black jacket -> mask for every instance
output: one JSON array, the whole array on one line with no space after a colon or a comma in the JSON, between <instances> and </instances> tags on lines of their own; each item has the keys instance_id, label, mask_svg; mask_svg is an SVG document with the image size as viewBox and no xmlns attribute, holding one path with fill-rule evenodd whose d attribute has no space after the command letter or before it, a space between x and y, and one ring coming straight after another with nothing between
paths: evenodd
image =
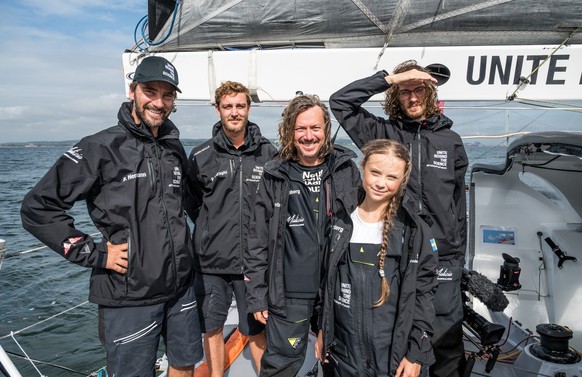
<instances>
[{"instance_id":1,"label":"black jacket","mask_svg":"<svg viewBox=\"0 0 582 377\"><path fill-rule=\"evenodd\" d=\"M248 250L245 256L245 274L248 278L247 285L247 294L248 312L251 313L267 309L281 316L285 316L285 292L283 270L284 236L287 217L287 205L289 194L289 179L285 172L288 162L277 158L265 165L265 170L258 189L253 218L249 235ZM335 210L332 205L336 197L340 194L359 184L360 180L359 172L352 158L356 157L355 153L343 147L335 146L334 150L326 159L329 169L329 174L324 178L323 182L327 197L326 201L327 215L332 217ZM328 237L326 233L319 237Z\"/></svg>"},{"instance_id":2,"label":"black jacket","mask_svg":"<svg viewBox=\"0 0 582 377\"><path fill-rule=\"evenodd\" d=\"M413 167L407 189L416 203L416 211L423 216L431 228L436 240L441 258L464 257L467 237L466 215L465 175L468 164L468 160L463 143L458 134L451 130L452 121L444 115L434 116L421 122L392 119L377 117L366 110L361 106L374 95L383 92L390 87L385 80L383 71L374 75L354 82L339 90L330 97L330 108L338 121L359 148L372 139L384 138L396 140L407 146L411 153Z\"/></svg>"},{"instance_id":3,"label":"black jacket","mask_svg":"<svg viewBox=\"0 0 582 377\"><path fill-rule=\"evenodd\" d=\"M204 273L219 274L243 274L243 254L247 247L248 229L258 185L263 172L264 164L271 160L276 150L266 138L262 137L258 125L248 122L245 145L236 150L228 141L219 121L213 128L213 138L193 149L190 155L190 172L188 176L188 183L192 192L192 203L188 203L188 213L195 222L194 245L196 267Z\"/></svg>"},{"instance_id":4,"label":"black jacket","mask_svg":"<svg viewBox=\"0 0 582 377\"><path fill-rule=\"evenodd\" d=\"M400 265L400 291L391 291L390 295L397 295L396 318L379 319L367 312L369 317L359 319L359 323L366 323L371 327L365 329L341 327L354 333L343 334L342 339L371 339L366 337L365 333L374 333L389 320L394 324L390 357L386 355L376 355L375 359L381 362L385 361L389 371L388 375L394 375L397 368L403 357L422 365L431 365L434 361L431 343L432 325L435 315L433 304L434 293L437 287L436 270L438 257L430 242L432 234L427 224L414 213L413 204L405 195L402 206L395 221L389 242L392 249L401 249ZM337 336L334 331L343 331L334 324L334 302L338 269L338 265L342 259L347 257L353 226L350 214L356 209L358 196L355 189L346 193L340 198L330 238L329 258L323 290L323 308L318 322L324 334L324 351L333 346L342 346L363 356L362 349L367 348L368 352L375 352L372 339L365 344L342 344L336 343ZM373 302L377 297L364 299L351 286L351 307L355 309L362 301ZM366 360L361 360L351 367L356 369L365 368ZM373 269L373 273L377 276L377 270Z\"/></svg>"},{"instance_id":5,"label":"black jacket","mask_svg":"<svg viewBox=\"0 0 582 377\"><path fill-rule=\"evenodd\" d=\"M159 138L155 139L146 127L136 125L132 117L130 103L123 103L118 114L118 125L84 138L57 160L55 164L24 198L21 211L23 227L48 246L73 263L92 268L89 300L95 303L115 307L148 305L165 302L182 293L187 287L192 277L193 254L183 204L183 189L182 178L187 170L187 157L180 141L178 129L168 119L160 128ZM76 201L85 200L90 217L103 236L101 243L96 243L92 237L75 228L74 219L66 213ZM128 242L128 271L125 275L106 269L106 241L116 244Z\"/></svg>"}]
</instances>

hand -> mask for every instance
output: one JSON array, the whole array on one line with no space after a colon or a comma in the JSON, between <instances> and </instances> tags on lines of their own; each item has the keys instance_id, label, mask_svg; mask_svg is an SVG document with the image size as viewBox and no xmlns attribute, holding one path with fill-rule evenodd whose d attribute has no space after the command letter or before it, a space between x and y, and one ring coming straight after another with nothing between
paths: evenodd
<instances>
[{"instance_id":1,"label":"hand","mask_svg":"<svg viewBox=\"0 0 582 377\"><path fill-rule=\"evenodd\" d=\"M429 74L425 72L414 69L407 71L396 74L386 76L385 79L389 85L411 84L410 85L416 84L420 85L425 81L429 81L433 83L433 84L437 82L437 80Z\"/></svg>"},{"instance_id":2,"label":"hand","mask_svg":"<svg viewBox=\"0 0 582 377\"><path fill-rule=\"evenodd\" d=\"M315 355L316 359L323 363L329 363L329 360L327 360L328 353L326 351L326 357L323 361L321 355L322 355L323 345L323 334L322 330L319 330L317 338L315 345Z\"/></svg>"},{"instance_id":3,"label":"hand","mask_svg":"<svg viewBox=\"0 0 582 377\"><path fill-rule=\"evenodd\" d=\"M127 257L128 243L114 245L107 241L107 253L106 268L112 270L121 274L127 274L128 262Z\"/></svg>"},{"instance_id":4,"label":"hand","mask_svg":"<svg viewBox=\"0 0 582 377\"><path fill-rule=\"evenodd\" d=\"M268 319L268 310L261 310L263 311L258 311L253 313L254 318L259 322L265 325Z\"/></svg>"},{"instance_id":5,"label":"hand","mask_svg":"<svg viewBox=\"0 0 582 377\"><path fill-rule=\"evenodd\" d=\"M398 377L418 377L420 373L421 368L420 364L410 362L410 361L405 358L403 358L398 367L395 376Z\"/></svg>"}]
</instances>

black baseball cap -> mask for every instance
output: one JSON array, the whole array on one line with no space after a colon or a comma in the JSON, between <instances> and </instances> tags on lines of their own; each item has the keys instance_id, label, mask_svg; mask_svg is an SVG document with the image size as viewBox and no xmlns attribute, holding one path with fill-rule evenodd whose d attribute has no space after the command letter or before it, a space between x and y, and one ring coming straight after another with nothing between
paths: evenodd
<instances>
[{"instance_id":1,"label":"black baseball cap","mask_svg":"<svg viewBox=\"0 0 582 377\"><path fill-rule=\"evenodd\" d=\"M157 56L149 56L142 60L138 66L133 76L133 81L143 83L157 81L162 81L173 85L176 90L181 93L181 91L178 87L179 82L178 77L178 73L173 64L163 57Z\"/></svg>"}]
</instances>

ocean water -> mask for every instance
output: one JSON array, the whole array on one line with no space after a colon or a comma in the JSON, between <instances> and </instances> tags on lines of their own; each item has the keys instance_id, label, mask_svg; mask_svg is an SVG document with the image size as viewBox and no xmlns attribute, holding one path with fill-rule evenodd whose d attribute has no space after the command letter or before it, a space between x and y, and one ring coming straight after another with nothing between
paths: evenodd
<instances>
[{"instance_id":1,"label":"ocean water","mask_svg":"<svg viewBox=\"0 0 582 377\"><path fill-rule=\"evenodd\" d=\"M0 344L8 353L23 376L39 376L38 369L42 375L63 377L88 376L105 365L105 354L99 342L97 327L97 306L87 302L90 271L68 262L48 248L24 254L17 253L43 246L22 228L19 213L21 202L24 196L54 163L58 157L72 146L73 142L57 143L0 144L0 238L6 241L5 259L0 270ZM490 164L503 162L505 147L466 144L471 166L475 162ZM69 212L76 220L76 227L88 233L96 232L86 213L85 203L79 203ZM12 354L23 355L25 352L33 360L35 365ZM185 148L188 154L197 141L185 141ZM349 140L341 140L340 143L356 150ZM18 344L10 336L12 331Z\"/></svg>"}]
</instances>

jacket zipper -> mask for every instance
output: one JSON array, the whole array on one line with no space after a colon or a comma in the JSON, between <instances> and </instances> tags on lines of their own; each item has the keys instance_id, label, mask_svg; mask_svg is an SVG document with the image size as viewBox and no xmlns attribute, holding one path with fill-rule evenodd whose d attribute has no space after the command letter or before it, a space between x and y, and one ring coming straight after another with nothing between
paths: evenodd
<instances>
[{"instance_id":1,"label":"jacket zipper","mask_svg":"<svg viewBox=\"0 0 582 377\"><path fill-rule=\"evenodd\" d=\"M362 322L361 328L363 329L362 334L362 338L363 336L361 347L364 364L365 371L370 370L371 366L370 350L368 346L369 342L369 336L368 330L372 328L368 322L368 318L366 315L366 307L368 304L366 299L368 296L365 292L368 287L367 277L365 269L363 267L365 266L356 266L359 274L361 274L362 278L362 283L360 289L360 297L362 297L361 304L359 308L360 315L358 315Z\"/></svg>"},{"instance_id":2,"label":"jacket zipper","mask_svg":"<svg viewBox=\"0 0 582 377\"><path fill-rule=\"evenodd\" d=\"M424 211L423 210L422 189L422 167L421 150L422 152L421 143L421 125L420 122L418 127L417 134L417 138L418 160L418 197L419 195L418 202L420 212Z\"/></svg>"},{"instance_id":3,"label":"jacket zipper","mask_svg":"<svg viewBox=\"0 0 582 377\"><path fill-rule=\"evenodd\" d=\"M127 296L129 292L129 278L131 263L130 265L131 257L131 251L132 247L131 236L131 231L132 230L128 229L128 237L127 244L128 242L127 257L127 261L128 265L127 270L124 276L125 286L125 295Z\"/></svg>"},{"instance_id":4,"label":"jacket zipper","mask_svg":"<svg viewBox=\"0 0 582 377\"><path fill-rule=\"evenodd\" d=\"M241 274L244 274L244 260L243 239L243 220L242 209L243 199L242 195L243 189L243 172L242 155L239 154L239 245L241 260L243 262L241 265Z\"/></svg>"},{"instance_id":5,"label":"jacket zipper","mask_svg":"<svg viewBox=\"0 0 582 377\"><path fill-rule=\"evenodd\" d=\"M164 219L166 223L168 231L168 237L170 245L170 249L172 252L172 263L174 271L174 278L176 283L177 283L177 276L178 278L175 254L175 248L174 241L171 234L171 225L168 218L168 212L164 197L164 185L162 181L163 177L161 158L160 150L159 149L160 147L156 140L154 142L154 149L158 160L157 163L159 169L160 183L160 200L162 204L164 211ZM174 284L174 293L176 293L178 284L176 284Z\"/></svg>"},{"instance_id":6,"label":"jacket zipper","mask_svg":"<svg viewBox=\"0 0 582 377\"><path fill-rule=\"evenodd\" d=\"M153 163L151 157L148 157L147 160L147 164L149 176L150 185L152 190L154 190L155 186L155 170L153 167Z\"/></svg>"}]
</instances>

